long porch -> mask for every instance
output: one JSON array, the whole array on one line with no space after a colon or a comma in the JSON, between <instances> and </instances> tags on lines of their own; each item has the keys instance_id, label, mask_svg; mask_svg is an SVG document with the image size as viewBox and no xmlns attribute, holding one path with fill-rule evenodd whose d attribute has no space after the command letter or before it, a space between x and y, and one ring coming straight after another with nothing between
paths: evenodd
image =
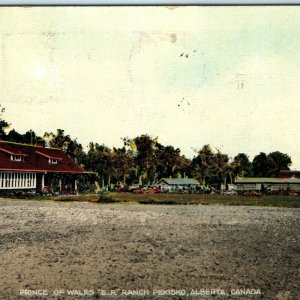
<instances>
[{"instance_id":1,"label":"long porch","mask_svg":"<svg viewBox=\"0 0 300 300\"><path fill-rule=\"evenodd\" d=\"M77 194L78 190L78 174L43 172L44 173L30 172L6 171L0 171L0 192L11 191L23 191L33 190L38 193L43 194Z\"/></svg>"},{"instance_id":2,"label":"long porch","mask_svg":"<svg viewBox=\"0 0 300 300\"><path fill-rule=\"evenodd\" d=\"M37 173L37 192L44 194L77 194L78 190L78 183L77 176L76 174L52 173L46 172L48 173Z\"/></svg>"}]
</instances>

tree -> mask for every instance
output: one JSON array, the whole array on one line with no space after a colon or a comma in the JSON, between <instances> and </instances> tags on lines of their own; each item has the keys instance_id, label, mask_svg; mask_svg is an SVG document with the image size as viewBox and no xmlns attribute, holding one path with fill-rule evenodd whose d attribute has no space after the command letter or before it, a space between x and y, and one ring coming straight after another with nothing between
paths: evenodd
<instances>
[{"instance_id":1,"label":"tree","mask_svg":"<svg viewBox=\"0 0 300 300\"><path fill-rule=\"evenodd\" d=\"M105 185L110 185L111 181L111 176L113 173L113 157L111 149L104 145L100 145L96 143L91 142L89 145L89 150L87 155L86 166L87 169L92 171L96 171L98 174L102 183L102 187Z\"/></svg>"},{"instance_id":2,"label":"tree","mask_svg":"<svg viewBox=\"0 0 300 300\"><path fill-rule=\"evenodd\" d=\"M23 136L17 132L16 133L15 129L11 129L13 130L10 130L6 137L7 142L8 141L22 143L23 141Z\"/></svg>"},{"instance_id":3,"label":"tree","mask_svg":"<svg viewBox=\"0 0 300 300\"><path fill-rule=\"evenodd\" d=\"M126 180L130 177L131 171L135 170L134 169L132 156L127 152L125 147L121 148L113 148L112 157L112 165L113 177L114 175L116 181L118 182L122 182L123 185L127 185L127 184Z\"/></svg>"},{"instance_id":4,"label":"tree","mask_svg":"<svg viewBox=\"0 0 300 300\"><path fill-rule=\"evenodd\" d=\"M9 128L10 124L4 120L0 119L0 135L1 135L5 136L6 134L6 132L5 131Z\"/></svg>"},{"instance_id":5,"label":"tree","mask_svg":"<svg viewBox=\"0 0 300 300\"><path fill-rule=\"evenodd\" d=\"M232 183L232 167L229 163L229 155L222 153L218 148L215 153L209 145L204 145L198 152L198 156L194 157L190 165L190 174L194 177L198 179L203 185L210 185L215 184L219 185L223 184L226 185L228 178Z\"/></svg>"},{"instance_id":6,"label":"tree","mask_svg":"<svg viewBox=\"0 0 300 300\"><path fill-rule=\"evenodd\" d=\"M198 155L195 157L193 159L190 166L190 171L191 175L197 179L204 185L208 184L206 183L211 183L211 178L213 175L215 167L215 159L214 154L210 145L205 145L198 151Z\"/></svg>"},{"instance_id":7,"label":"tree","mask_svg":"<svg viewBox=\"0 0 300 300\"><path fill-rule=\"evenodd\" d=\"M269 162L272 161L272 169L269 168L268 173L269 171L269 176L278 176L280 171L283 170L289 170L289 166L292 164L291 157L287 154L282 153L278 151L276 151L268 154L268 158Z\"/></svg>"},{"instance_id":8,"label":"tree","mask_svg":"<svg viewBox=\"0 0 300 300\"><path fill-rule=\"evenodd\" d=\"M266 153L262 152L259 153L261 154L256 155L253 160L252 164L253 168L253 175L256 177L266 177L268 172L267 173L268 167L268 161ZM270 160L269 163L270 165Z\"/></svg>"},{"instance_id":9,"label":"tree","mask_svg":"<svg viewBox=\"0 0 300 300\"><path fill-rule=\"evenodd\" d=\"M215 155L216 173L216 174L219 179L218 181L219 181L225 185L227 184L227 177L229 176L231 179L231 183L232 181L232 176L231 178L232 169L230 165L229 164L229 156L226 154L221 153L221 151L217 149L217 153Z\"/></svg>"},{"instance_id":10,"label":"tree","mask_svg":"<svg viewBox=\"0 0 300 300\"><path fill-rule=\"evenodd\" d=\"M179 148L175 148L172 146L164 146L158 143L157 142L157 147L155 151L155 156L157 160L156 165L156 167L157 177L160 178L179 175L178 174L178 173L183 174L181 173L186 173L189 163L190 165L190 160L186 159L183 155L180 154L180 150Z\"/></svg>"},{"instance_id":11,"label":"tree","mask_svg":"<svg viewBox=\"0 0 300 300\"><path fill-rule=\"evenodd\" d=\"M70 136L65 134L63 129L57 129L57 131L56 133L50 132L51 133L45 132L44 137L45 140L48 140L49 146L53 148L56 148L62 150L67 153L68 151L68 146L71 140Z\"/></svg>"},{"instance_id":12,"label":"tree","mask_svg":"<svg viewBox=\"0 0 300 300\"><path fill-rule=\"evenodd\" d=\"M156 175L157 158L156 156L157 138L153 139L150 135L144 134L131 139L127 138L123 138L124 146L129 148L133 156L134 165L135 169L135 175L138 179L140 185L144 183L148 184L155 181Z\"/></svg>"},{"instance_id":13,"label":"tree","mask_svg":"<svg viewBox=\"0 0 300 300\"><path fill-rule=\"evenodd\" d=\"M273 158L269 155L267 155L267 161L266 168L266 172L265 172L267 177L277 177L278 173L277 175L277 165Z\"/></svg>"},{"instance_id":14,"label":"tree","mask_svg":"<svg viewBox=\"0 0 300 300\"><path fill-rule=\"evenodd\" d=\"M262 152L258 155L254 157L252 165L253 165L253 172L254 176L261 177L277 177L281 169L282 170L289 170L289 167L292 163L290 156L288 154L284 154L278 151L274 151L276 152L269 153L267 156L266 154Z\"/></svg>"},{"instance_id":15,"label":"tree","mask_svg":"<svg viewBox=\"0 0 300 300\"><path fill-rule=\"evenodd\" d=\"M2 118L3 113L5 112L5 108L0 104L0 138L6 136L6 132L5 131L9 128L10 124L3 119Z\"/></svg>"},{"instance_id":16,"label":"tree","mask_svg":"<svg viewBox=\"0 0 300 300\"><path fill-rule=\"evenodd\" d=\"M74 159L78 164L85 165L86 159L86 155L81 144L77 142L77 139L72 139L69 135L65 135L65 133L63 129L57 129L57 130L56 134L55 134L51 132L50 133L46 132L44 135L44 139L49 142L48 143L50 147L55 148L62 150L68 155Z\"/></svg>"},{"instance_id":17,"label":"tree","mask_svg":"<svg viewBox=\"0 0 300 300\"><path fill-rule=\"evenodd\" d=\"M35 145L37 141L38 140L42 139L41 137L37 136L35 132L32 130L27 131L26 133L22 135L23 141L23 143L28 144Z\"/></svg>"},{"instance_id":18,"label":"tree","mask_svg":"<svg viewBox=\"0 0 300 300\"><path fill-rule=\"evenodd\" d=\"M232 165L233 174L236 176L238 175L241 176L245 176L249 177L252 176L252 164L249 159L248 155L244 153L240 153L235 156L231 165Z\"/></svg>"},{"instance_id":19,"label":"tree","mask_svg":"<svg viewBox=\"0 0 300 300\"><path fill-rule=\"evenodd\" d=\"M34 131L30 130L23 134L18 133L15 129L13 129L7 134L6 139L8 141L19 143L29 144L31 145L35 145L38 139L40 139L40 137L38 137Z\"/></svg>"},{"instance_id":20,"label":"tree","mask_svg":"<svg viewBox=\"0 0 300 300\"><path fill-rule=\"evenodd\" d=\"M85 166L87 158L87 156L83 149L82 145L76 141L78 140L76 139L70 139L70 140L67 147L66 153L71 157L79 164L83 166Z\"/></svg>"}]
</instances>

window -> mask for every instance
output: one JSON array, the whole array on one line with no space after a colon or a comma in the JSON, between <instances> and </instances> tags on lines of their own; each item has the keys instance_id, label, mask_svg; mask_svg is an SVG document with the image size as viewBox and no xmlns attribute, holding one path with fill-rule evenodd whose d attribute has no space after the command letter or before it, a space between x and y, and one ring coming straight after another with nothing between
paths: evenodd
<instances>
[{"instance_id":1,"label":"window","mask_svg":"<svg viewBox=\"0 0 300 300\"><path fill-rule=\"evenodd\" d=\"M20 155L11 155L11 160L14 161L22 161L22 156Z\"/></svg>"},{"instance_id":2,"label":"window","mask_svg":"<svg viewBox=\"0 0 300 300\"><path fill-rule=\"evenodd\" d=\"M49 164L54 164L52 165L56 164L54 165L58 164L58 160L53 158L49 158Z\"/></svg>"}]
</instances>

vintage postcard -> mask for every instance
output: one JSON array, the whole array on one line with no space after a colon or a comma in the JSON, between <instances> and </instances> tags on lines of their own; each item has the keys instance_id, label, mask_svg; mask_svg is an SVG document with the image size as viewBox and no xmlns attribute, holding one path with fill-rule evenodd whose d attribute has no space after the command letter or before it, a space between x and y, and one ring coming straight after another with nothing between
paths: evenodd
<instances>
[{"instance_id":1,"label":"vintage postcard","mask_svg":"<svg viewBox=\"0 0 300 300\"><path fill-rule=\"evenodd\" d=\"M300 76L300 10L298 6L70 6L19 7L0 7L0 299L211 299L297 299L299 292L299 251L300 155L299 146L300 124L299 114Z\"/></svg>"}]
</instances>

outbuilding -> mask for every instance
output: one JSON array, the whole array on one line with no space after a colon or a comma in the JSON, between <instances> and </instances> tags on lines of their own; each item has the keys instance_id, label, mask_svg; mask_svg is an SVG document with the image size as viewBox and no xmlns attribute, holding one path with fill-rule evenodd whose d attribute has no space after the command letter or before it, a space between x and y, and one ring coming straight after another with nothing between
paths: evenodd
<instances>
[{"instance_id":1,"label":"outbuilding","mask_svg":"<svg viewBox=\"0 0 300 300\"><path fill-rule=\"evenodd\" d=\"M235 180L235 184L237 188L238 191L262 191L266 190L273 191L288 191L286 190L295 191L300 191L300 179L293 175L292 177L286 178L283 177L279 178L257 178L259 177L253 178L255 177L249 178L251 177L238 178Z\"/></svg>"},{"instance_id":2,"label":"outbuilding","mask_svg":"<svg viewBox=\"0 0 300 300\"><path fill-rule=\"evenodd\" d=\"M196 188L201 186L199 182L195 179L191 178L161 178L155 185L161 189L169 190L184 189L182 188L191 189L196 189Z\"/></svg>"}]
</instances>

